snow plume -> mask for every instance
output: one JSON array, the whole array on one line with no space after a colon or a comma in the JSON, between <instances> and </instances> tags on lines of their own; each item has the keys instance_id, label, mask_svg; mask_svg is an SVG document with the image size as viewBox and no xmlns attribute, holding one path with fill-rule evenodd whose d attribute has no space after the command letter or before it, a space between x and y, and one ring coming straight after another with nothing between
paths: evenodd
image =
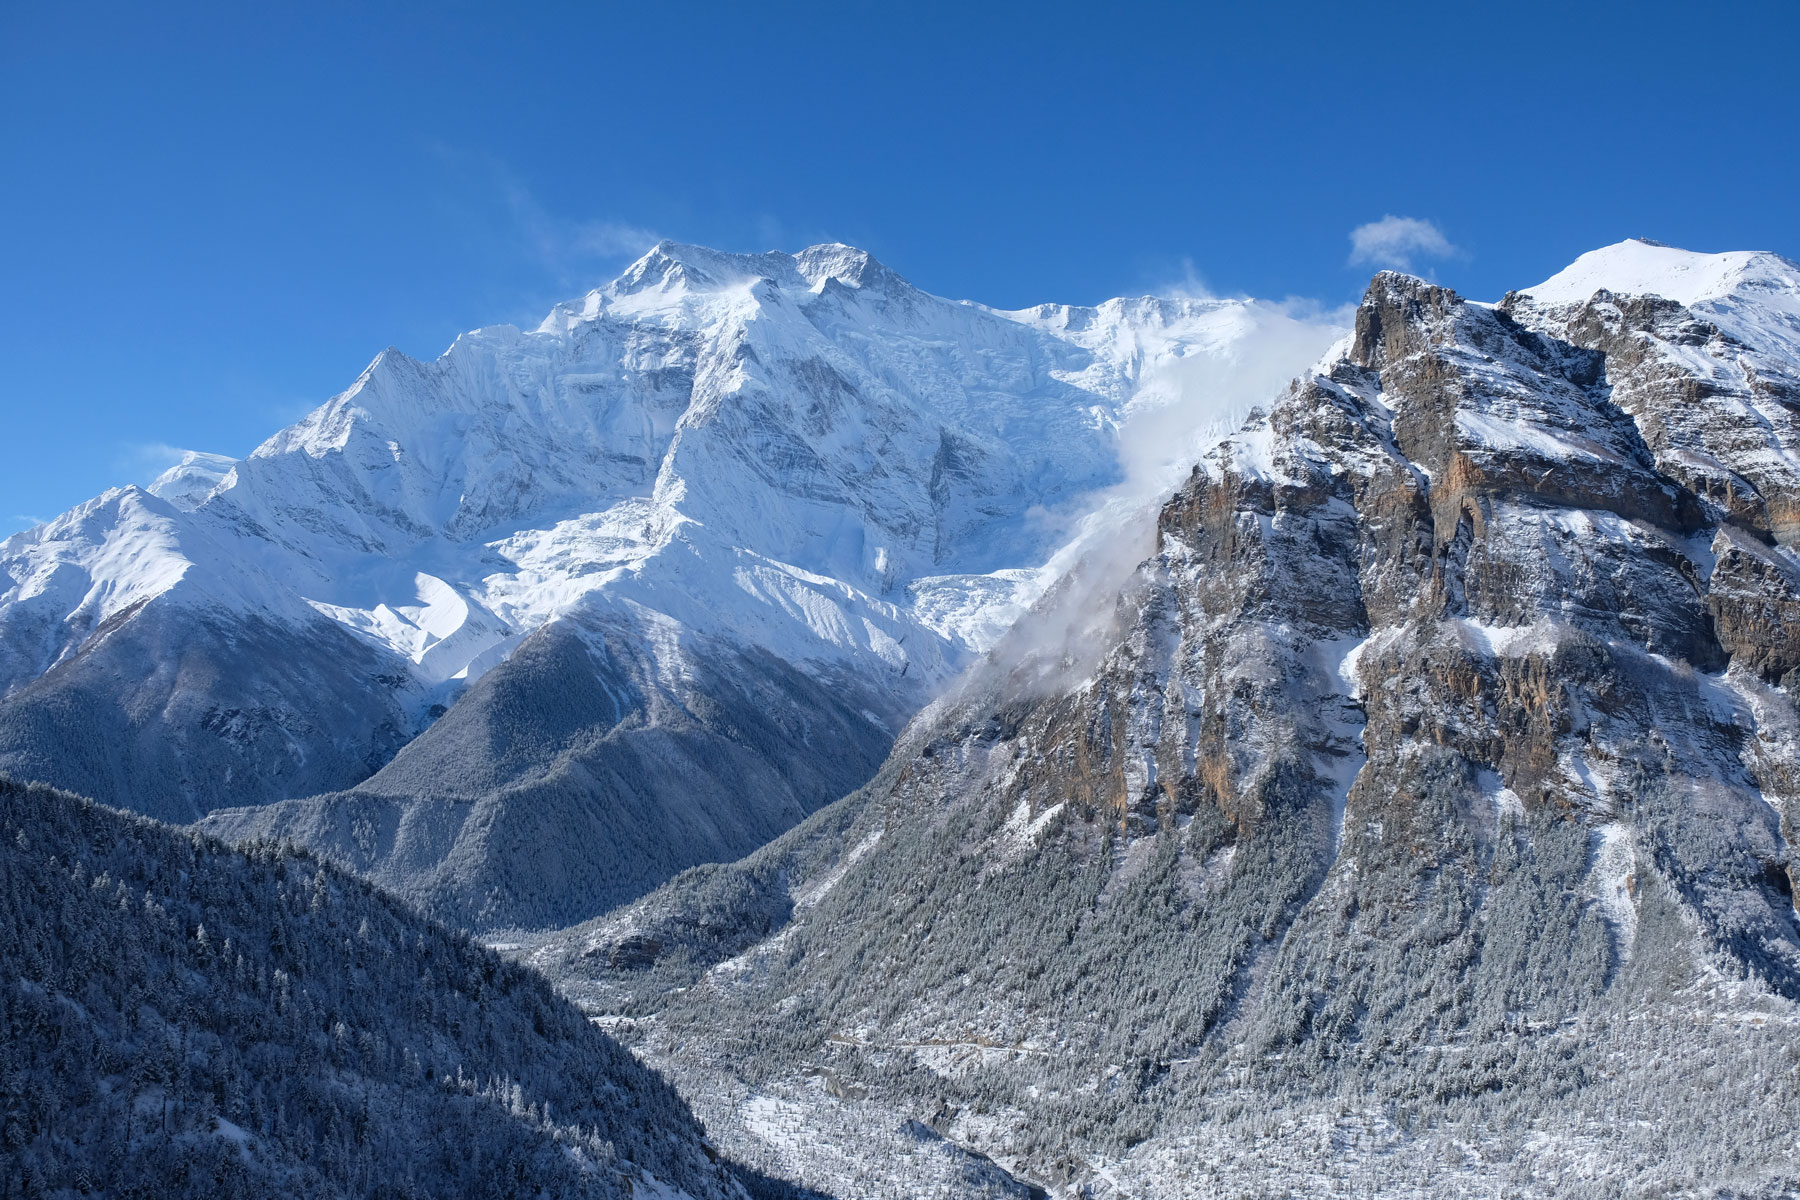
<instances>
[{"instance_id":1,"label":"snow plume","mask_svg":"<svg viewBox=\"0 0 1800 1200\"><path fill-rule=\"evenodd\" d=\"M1206 283L1198 271L1192 259L1184 256L1180 260L1181 276L1178 281L1156 289L1156 294L1180 299L1210 300L1220 298Z\"/></svg>"},{"instance_id":2,"label":"snow plume","mask_svg":"<svg viewBox=\"0 0 1800 1200\"><path fill-rule=\"evenodd\" d=\"M524 241L541 263L549 267L567 268L572 260L636 258L661 239L655 231L629 223L608 219L575 220L553 215L538 202L532 192L516 179L503 177L502 188L508 208Z\"/></svg>"},{"instance_id":3,"label":"snow plume","mask_svg":"<svg viewBox=\"0 0 1800 1200\"><path fill-rule=\"evenodd\" d=\"M117 467L133 482L141 485L150 483L166 472L181 466L198 454L208 458L203 453L161 442L131 442L120 449L117 456Z\"/></svg>"},{"instance_id":4,"label":"snow plume","mask_svg":"<svg viewBox=\"0 0 1800 1200\"><path fill-rule=\"evenodd\" d=\"M1437 259L1459 257L1462 253L1432 221L1389 214L1377 221L1358 226L1350 232L1352 249L1348 262L1351 266L1393 267L1410 271L1415 258Z\"/></svg>"},{"instance_id":5,"label":"snow plume","mask_svg":"<svg viewBox=\"0 0 1800 1200\"><path fill-rule=\"evenodd\" d=\"M1245 309L1246 333L1220 349L1197 348L1147 368L1116 435L1121 481L1087 498L1066 542L1039 573L1046 591L996 650L996 664L1015 673L1015 681L1050 688L1080 682L1105 647L1116 602L1136 567L1156 552L1156 514L1204 454L1238 428L1253 407L1267 408L1282 391L1350 331L1354 308L1326 309L1312 302L1290 301L1278 304L1253 303Z\"/></svg>"},{"instance_id":6,"label":"snow plume","mask_svg":"<svg viewBox=\"0 0 1800 1200\"><path fill-rule=\"evenodd\" d=\"M1266 407L1289 382L1301 374L1350 329L1355 308L1325 309L1311 302L1291 301L1280 303L1252 303L1243 310L1244 334L1219 351L1199 348L1149 367L1126 409L1117 444L1123 480L1108 493L1131 502L1132 507L1159 506L1204 452L1238 427L1253 406Z\"/></svg>"},{"instance_id":7,"label":"snow plume","mask_svg":"<svg viewBox=\"0 0 1800 1200\"><path fill-rule=\"evenodd\" d=\"M592 287L597 266L621 265L636 258L662 239L658 231L612 215L571 216L544 203L526 180L499 156L436 142L429 149L451 173L455 186L449 189L445 199L462 209L475 239L548 271L559 290Z\"/></svg>"}]
</instances>

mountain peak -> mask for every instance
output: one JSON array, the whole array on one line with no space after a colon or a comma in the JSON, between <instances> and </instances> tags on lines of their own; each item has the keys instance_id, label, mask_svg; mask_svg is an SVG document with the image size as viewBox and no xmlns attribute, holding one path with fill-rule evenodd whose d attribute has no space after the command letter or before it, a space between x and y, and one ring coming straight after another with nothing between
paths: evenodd
<instances>
[{"instance_id":1,"label":"mountain peak","mask_svg":"<svg viewBox=\"0 0 1800 1200\"><path fill-rule=\"evenodd\" d=\"M703 292L719 290L757 279L770 279L782 286L820 290L829 279L857 288L883 287L903 280L866 251L839 242L813 245L796 254L774 251L757 254L735 253L664 239L633 264L605 289L615 295L632 295L651 290L670 292L678 289Z\"/></svg>"},{"instance_id":2,"label":"mountain peak","mask_svg":"<svg viewBox=\"0 0 1800 1200\"><path fill-rule=\"evenodd\" d=\"M914 291L912 285L864 250L838 242L813 245L793 255L776 250L757 254L728 252L664 238L611 282L579 298L558 304L538 326L538 332L566 332L572 325L595 319L611 301L638 298L630 307L656 303L656 297L674 298L721 293L758 280L771 280L779 288L820 293L832 282L855 290L883 294Z\"/></svg>"},{"instance_id":3,"label":"mountain peak","mask_svg":"<svg viewBox=\"0 0 1800 1200\"><path fill-rule=\"evenodd\" d=\"M145 490L185 511L197 508L236 466L237 460L227 456L198 451L186 451L179 462L158 476Z\"/></svg>"},{"instance_id":4,"label":"mountain peak","mask_svg":"<svg viewBox=\"0 0 1800 1200\"><path fill-rule=\"evenodd\" d=\"M794 257L799 272L815 290L821 289L828 280L835 279L849 286L861 289L882 289L906 282L866 251L843 243L826 243L808 247Z\"/></svg>"},{"instance_id":5,"label":"mountain peak","mask_svg":"<svg viewBox=\"0 0 1800 1200\"><path fill-rule=\"evenodd\" d=\"M709 291L744 278L765 274L758 259L786 258L780 255L751 256L729 254L704 247L665 240L660 241L617 278L607 289L619 295L628 295L650 290L670 291L679 288L702 291Z\"/></svg>"},{"instance_id":6,"label":"mountain peak","mask_svg":"<svg viewBox=\"0 0 1800 1200\"><path fill-rule=\"evenodd\" d=\"M1694 252L1644 238L1632 238L1582 254L1569 266L1538 285L1522 290L1541 305L1554 306L1581 303L1602 289L1621 295L1657 295L1689 307L1709 301L1724 300L1745 289L1788 291L1800 297L1800 266L1775 254L1761 251Z\"/></svg>"}]
</instances>

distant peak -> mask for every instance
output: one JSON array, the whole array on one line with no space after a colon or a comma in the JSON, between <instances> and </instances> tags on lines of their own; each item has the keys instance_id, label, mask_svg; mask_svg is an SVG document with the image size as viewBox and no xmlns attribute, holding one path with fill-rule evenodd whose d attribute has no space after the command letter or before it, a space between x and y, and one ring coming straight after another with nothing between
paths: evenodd
<instances>
[{"instance_id":1,"label":"distant peak","mask_svg":"<svg viewBox=\"0 0 1800 1200\"><path fill-rule=\"evenodd\" d=\"M827 280L832 279L859 289L884 290L897 285L911 286L867 251L841 243L826 243L808 247L794 257L798 271L815 290L822 287Z\"/></svg>"},{"instance_id":2,"label":"distant peak","mask_svg":"<svg viewBox=\"0 0 1800 1200\"><path fill-rule=\"evenodd\" d=\"M165 471L144 490L180 509L191 510L202 504L237 465L237 460L227 456L197 451L186 451L179 462Z\"/></svg>"},{"instance_id":3,"label":"distant peak","mask_svg":"<svg viewBox=\"0 0 1800 1200\"><path fill-rule=\"evenodd\" d=\"M618 294L629 294L653 288L666 290L679 284L702 289L715 282L707 260L718 257L715 252L665 239L660 241L622 273L610 288Z\"/></svg>"},{"instance_id":4,"label":"distant peak","mask_svg":"<svg viewBox=\"0 0 1800 1200\"><path fill-rule=\"evenodd\" d=\"M601 306L598 295L621 297L654 294L709 293L736 287L764 278L783 288L820 291L830 280L860 290L887 292L899 287L910 291L911 285L863 249L840 243L813 245L795 254L774 251L757 254L735 253L666 239L659 242L622 272L614 281L582 301L560 304L541 328L552 329L596 315Z\"/></svg>"},{"instance_id":5,"label":"distant peak","mask_svg":"<svg viewBox=\"0 0 1800 1200\"><path fill-rule=\"evenodd\" d=\"M782 253L740 254L664 239L624 271L606 290L615 295L630 295L653 290L669 292L680 290L702 292L713 291L765 277L792 282L796 277L793 257Z\"/></svg>"},{"instance_id":6,"label":"distant peak","mask_svg":"<svg viewBox=\"0 0 1800 1200\"><path fill-rule=\"evenodd\" d=\"M1583 303L1602 290L1618 295L1657 295L1688 307L1729 297L1749 286L1776 284L1784 290L1790 288L1796 267L1778 255L1763 251L1694 252L1645 238L1631 238L1582 254L1572 264L1539 285L1521 290L1541 305L1554 306Z\"/></svg>"}]
</instances>

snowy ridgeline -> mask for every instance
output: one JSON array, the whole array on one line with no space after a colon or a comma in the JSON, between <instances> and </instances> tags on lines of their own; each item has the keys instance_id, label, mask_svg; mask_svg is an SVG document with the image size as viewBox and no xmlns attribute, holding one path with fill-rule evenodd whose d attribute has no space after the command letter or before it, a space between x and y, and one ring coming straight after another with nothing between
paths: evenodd
<instances>
[{"instance_id":1,"label":"snowy ridgeline","mask_svg":"<svg viewBox=\"0 0 1800 1200\"><path fill-rule=\"evenodd\" d=\"M237 850L55 791L0 782L0 1195L14 1196L313 1197L499 1196L740 1198L806 1195L722 1161L673 1089L555 995L541 977L427 921L365 884L306 857L270 849Z\"/></svg>"},{"instance_id":2,"label":"snowy ridgeline","mask_svg":"<svg viewBox=\"0 0 1800 1200\"><path fill-rule=\"evenodd\" d=\"M348 389L238 461L195 455L148 488L118 488L0 544L0 768L166 819L189 821L216 807L311 795L357 784L534 632L569 616L631 627L674 689L705 640L763 651L826 680L861 678L878 723L902 721L995 636L1034 594L1040 571L1097 494L1140 468L1119 434L1140 413L1169 411L1193 393L1214 420L1281 384L1342 330L1253 300L1141 299L1004 312L926 294L851 247L819 246L798 254L734 255L664 242L612 283L559 308L535 331L499 326L469 332L429 363L387 350ZM290 654L310 659L303 687L265 665ZM1197 428L1168 429L1155 453L1184 449Z\"/></svg>"}]
</instances>

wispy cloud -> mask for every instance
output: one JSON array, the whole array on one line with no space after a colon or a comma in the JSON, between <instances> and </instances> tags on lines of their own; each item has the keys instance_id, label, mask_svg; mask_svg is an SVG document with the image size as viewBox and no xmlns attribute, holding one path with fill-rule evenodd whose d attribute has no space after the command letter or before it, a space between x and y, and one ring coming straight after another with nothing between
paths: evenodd
<instances>
[{"instance_id":1,"label":"wispy cloud","mask_svg":"<svg viewBox=\"0 0 1800 1200\"><path fill-rule=\"evenodd\" d=\"M642 255L661 239L656 229L610 214L568 215L545 204L528 182L503 159L493 154L439 142L430 148L450 170L455 183L444 198L467 219L474 237L514 259L522 257L548 272L561 288L592 279L595 268L621 264Z\"/></svg>"},{"instance_id":2,"label":"wispy cloud","mask_svg":"<svg viewBox=\"0 0 1800 1200\"><path fill-rule=\"evenodd\" d=\"M660 240L658 233L645 227L626 222L602 218L568 219L548 212L527 186L502 168L497 168L503 197L524 242L541 264L559 270L592 260L639 256Z\"/></svg>"},{"instance_id":3,"label":"wispy cloud","mask_svg":"<svg viewBox=\"0 0 1800 1200\"><path fill-rule=\"evenodd\" d=\"M1417 260L1461 257L1463 252L1453 244L1436 224L1428 220L1389 214L1379 220L1355 227L1349 234L1352 248L1348 264L1410 269Z\"/></svg>"},{"instance_id":4,"label":"wispy cloud","mask_svg":"<svg viewBox=\"0 0 1800 1200\"><path fill-rule=\"evenodd\" d=\"M1242 334L1228 349L1172 360L1146 372L1119 431L1118 450L1125 478L1117 494L1137 504L1164 500L1207 448L1240 425L1251 407L1268 405L1346 330L1352 312L1300 301L1255 304L1244 311Z\"/></svg>"},{"instance_id":5,"label":"wispy cloud","mask_svg":"<svg viewBox=\"0 0 1800 1200\"><path fill-rule=\"evenodd\" d=\"M1192 259L1184 256L1179 263L1178 277L1156 289L1156 294L1186 299L1206 300L1218 298L1197 269Z\"/></svg>"}]
</instances>

